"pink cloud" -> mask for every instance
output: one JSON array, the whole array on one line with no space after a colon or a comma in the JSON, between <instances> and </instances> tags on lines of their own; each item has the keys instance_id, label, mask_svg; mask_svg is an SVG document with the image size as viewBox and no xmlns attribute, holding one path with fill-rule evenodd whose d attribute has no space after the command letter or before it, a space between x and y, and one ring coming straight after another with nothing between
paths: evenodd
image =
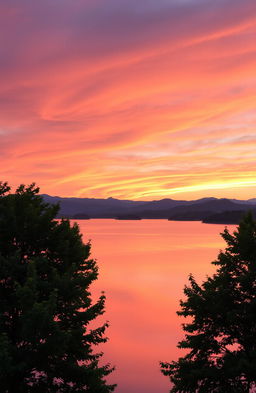
<instances>
[{"instance_id":1,"label":"pink cloud","mask_svg":"<svg viewBox=\"0 0 256 393\"><path fill-rule=\"evenodd\" d=\"M255 162L249 151L255 142L237 138L253 133L254 119L248 120L245 128L242 120L238 128L234 115L242 119L255 108L256 62L255 45L256 31L254 18L256 6L254 1L232 1L210 3L195 1L169 4L165 2L121 2L111 0L107 5L103 0L97 2L65 0L61 3L48 1L33 3L27 0L21 6L19 1L13 1L7 6L1 5L1 19L3 58L0 68L0 132L4 178L15 184L37 180L45 193L102 197L108 196L138 198L144 193L149 200L153 195L171 196L170 189L180 189L181 197L192 195L186 186L194 185L202 189L196 193L208 193L206 175L214 182L219 176L217 168L229 173L230 186L237 177L243 180L248 172L242 162L251 167ZM245 186L249 196L255 191ZM229 136L235 137L228 143L223 142ZM242 191L234 186L233 193ZM213 191L221 195L225 190ZM186 175L189 167L189 183ZM235 166L237 173L230 168Z\"/></svg>"}]
</instances>

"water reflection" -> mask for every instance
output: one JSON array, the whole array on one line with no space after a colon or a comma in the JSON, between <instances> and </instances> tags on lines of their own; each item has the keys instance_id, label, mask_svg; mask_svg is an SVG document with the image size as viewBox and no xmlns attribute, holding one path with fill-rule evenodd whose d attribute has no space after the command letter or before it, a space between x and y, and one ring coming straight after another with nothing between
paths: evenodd
<instances>
[{"instance_id":1,"label":"water reflection","mask_svg":"<svg viewBox=\"0 0 256 393\"><path fill-rule=\"evenodd\" d=\"M107 333L110 340L103 346L104 360L116 366L116 370L110 378L110 382L119 383L115 393L165 393L169 391L170 384L167 377L162 376L159 370L159 361L171 361L182 355L181 351L176 348L177 341L182 338L181 318L176 316L176 311L179 307L179 299L183 296L182 289L187 281L188 273L192 273L199 282L214 271L214 267L209 263L216 258L220 248L224 247L224 243L219 234L223 229L223 225L209 225L196 222L173 222L164 220L119 221L114 220L87 220L78 222L85 241L92 239L92 256L97 259L100 270L99 278L93 287L93 294L98 296L103 289L107 296L106 312L102 320L110 320L110 326Z\"/></svg>"}]
</instances>

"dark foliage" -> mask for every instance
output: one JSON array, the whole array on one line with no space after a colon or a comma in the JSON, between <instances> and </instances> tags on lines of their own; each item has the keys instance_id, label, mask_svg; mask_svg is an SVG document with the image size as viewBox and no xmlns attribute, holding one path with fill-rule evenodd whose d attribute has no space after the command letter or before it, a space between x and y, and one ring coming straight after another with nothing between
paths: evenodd
<instances>
[{"instance_id":1,"label":"dark foliage","mask_svg":"<svg viewBox=\"0 0 256 393\"><path fill-rule=\"evenodd\" d=\"M187 355L174 362L161 364L163 373L168 376L173 384L172 393L185 393L192 392L204 393L209 392L213 393L250 392L255 391L256 377L256 225L250 213L243 220L232 236L226 228L222 236L227 244L227 248L219 253L217 260L213 262L217 267L217 272L199 286L191 275L190 279L190 285L185 287L184 292L187 300L181 301L181 310L177 314L188 318L189 322L182 326L186 334L184 340L179 343L179 347L189 350Z\"/></svg>"},{"instance_id":2,"label":"dark foliage","mask_svg":"<svg viewBox=\"0 0 256 393\"><path fill-rule=\"evenodd\" d=\"M12 195L7 183L0 183L0 385L2 393L43 393L48 392L71 393L75 392L100 393L107 393L114 390L114 386L107 385L105 378L113 369L108 365L102 366L98 364L102 354L94 353L94 345L107 341L104 335L107 324L91 331L89 323L104 312L105 298L103 294L96 303L92 302L89 290L90 284L97 279L98 271L95 260L89 259L90 251L90 244L83 244L77 224L71 226L68 220L55 221L55 217L58 211L58 206L48 205L38 194L39 189L33 184L28 187L21 185Z\"/></svg>"}]
</instances>

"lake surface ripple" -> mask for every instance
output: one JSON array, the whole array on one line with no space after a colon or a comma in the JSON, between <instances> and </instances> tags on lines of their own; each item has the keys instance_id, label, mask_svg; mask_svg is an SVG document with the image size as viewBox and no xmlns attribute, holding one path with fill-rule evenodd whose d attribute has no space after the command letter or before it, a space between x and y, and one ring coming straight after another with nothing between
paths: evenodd
<instances>
[{"instance_id":1,"label":"lake surface ripple","mask_svg":"<svg viewBox=\"0 0 256 393\"><path fill-rule=\"evenodd\" d=\"M93 297L99 296L101 291L105 291L107 299L106 304L106 312L102 318L97 320L97 327L102 322L108 320L110 325L107 331L109 341L100 348L104 353L104 363L109 362L116 367L108 381L119 384L115 393L168 393L170 388L170 381L160 373L159 361L170 361L182 356L182 352L176 348L177 342L184 336L181 327L182 319L176 316L176 312L179 308L179 301L183 296L183 287L188 281L188 276L191 272L199 283L215 271L215 267L210 264L217 256L220 249L226 246L219 233L224 230L224 225L211 225L198 222L176 222L163 220L120 221L119 220L82 220L78 222L84 241L92 240L92 257L96 258L99 266L99 279L92 286ZM229 226L230 230L234 230L235 226Z\"/></svg>"}]
</instances>

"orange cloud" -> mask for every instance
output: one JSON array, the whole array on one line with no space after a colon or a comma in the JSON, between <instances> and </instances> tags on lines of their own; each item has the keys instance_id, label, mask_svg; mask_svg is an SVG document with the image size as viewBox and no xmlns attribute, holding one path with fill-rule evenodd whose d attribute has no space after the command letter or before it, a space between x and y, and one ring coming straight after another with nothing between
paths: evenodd
<instances>
[{"instance_id":1,"label":"orange cloud","mask_svg":"<svg viewBox=\"0 0 256 393\"><path fill-rule=\"evenodd\" d=\"M122 10L116 0L111 0L107 5L102 1L72 3L68 0L60 6L49 1L32 3L25 0L22 8L17 0L10 6L1 6L1 26L5 40L2 44L4 53L0 76L0 125L2 177L14 185L36 181L44 192L66 196L108 197L146 199L166 197L189 198L212 195L249 198L255 195L255 158L255 140L256 36L255 1L247 1L242 4L238 1L212 4L207 1L203 4L196 0L182 5L174 2L171 6L162 0L156 5L155 1L138 3L124 1Z\"/></svg>"}]
</instances>

